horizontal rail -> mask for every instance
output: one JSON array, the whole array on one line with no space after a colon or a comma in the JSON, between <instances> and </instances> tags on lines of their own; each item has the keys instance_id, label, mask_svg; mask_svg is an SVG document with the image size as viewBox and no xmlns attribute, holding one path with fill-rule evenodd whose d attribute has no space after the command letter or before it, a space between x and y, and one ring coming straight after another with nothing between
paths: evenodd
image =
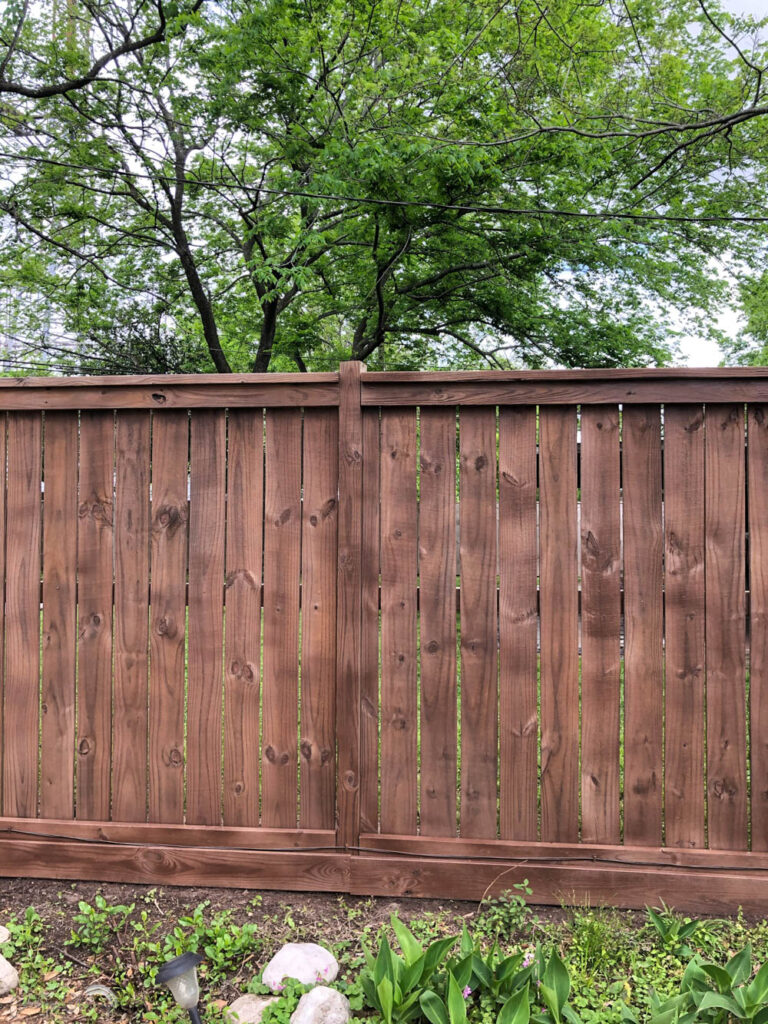
<instances>
[{"instance_id":1,"label":"horizontal rail","mask_svg":"<svg viewBox=\"0 0 768 1024\"><path fill-rule=\"evenodd\" d=\"M273 374L134 377L50 378L0 378L0 410L155 409L285 407L338 407L338 373L321 374Z\"/></svg>"},{"instance_id":2,"label":"horizontal rail","mask_svg":"<svg viewBox=\"0 0 768 1024\"><path fill-rule=\"evenodd\" d=\"M234 848L161 846L0 836L0 869L5 877L80 879L154 885L189 885L336 892L372 896L461 898L475 900L498 894L527 878L533 904L607 904L634 909L661 902L697 913L731 914L741 905L753 913L768 913L768 870L749 870L749 854L741 854L741 867L725 871L687 866L627 863L606 864L508 859L443 858L363 852L355 856L341 851L256 851Z\"/></svg>"},{"instance_id":3,"label":"horizontal rail","mask_svg":"<svg viewBox=\"0 0 768 1024\"><path fill-rule=\"evenodd\" d=\"M627 371L625 376L585 378L581 376L526 377L520 374L480 374L476 376L434 373L424 374L420 380L414 380L412 374L363 374L362 379L362 406L531 405L701 403L768 402L768 374L763 368L760 374L692 377L673 370L674 376L638 376L638 371Z\"/></svg>"},{"instance_id":4,"label":"horizontal rail","mask_svg":"<svg viewBox=\"0 0 768 1024\"><path fill-rule=\"evenodd\" d=\"M83 842L100 842L112 844L138 844L245 849L258 851L329 848L334 848L336 841L335 830L179 825L171 824L72 820L43 818L39 819L0 817L0 837L71 839Z\"/></svg>"}]
</instances>

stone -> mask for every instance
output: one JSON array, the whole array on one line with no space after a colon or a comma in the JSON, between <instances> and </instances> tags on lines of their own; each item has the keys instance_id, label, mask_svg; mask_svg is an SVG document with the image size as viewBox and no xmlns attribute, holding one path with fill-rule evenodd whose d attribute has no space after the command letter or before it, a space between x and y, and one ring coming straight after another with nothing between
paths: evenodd
<instances>
[{"instance_id":1,"label":"stone","mask_svg":"<svg viewBox=\"0 0 768 1024\"><path fill-rule=\"evenodd\" d=\"M259 1024L266 1007L272 1003L279 1001L277 997L267 997L250 994L246 994L236 999L224 1012L224 1018L227 1024Z\"/></svg>"},{"instance_id":2,"label":"stone","mask_svg":"<svg viewBox=\"0 0 768 1024\"><path fill-rule=\"evenodd\" d=\"M5 958L0 955L0 996L4 996L17 987L19 983L19 976L16 970Z\"/></svg>"},{"instance_id":3,"label":"stone","mask_svg":"<svg viewBox=\"0 0 768 1024\"><path fill-rule=\"evenodd\" d=\"M0 925L0 945L10 940L10 931L4 926Z\"/></svg>"},{"instance_id":4,"label":"stone","mask_svg":"<svg viewBox=\"0 0 768 1024\"><path fill-rule=\"evenodd\" d=\"M352 1017L351 1007L348 1000L342 993L322 985L318 985L302 996L297 1007L290 1019L290 1024L346 1024Z\"/></svg>"},{"instance_id":5,"label":"stone","mask_svg":"<svg viewBox=\"0 0 768 1024\"><path fill-rule=\"evenodd\" d=\"M339 966L336 960L328 950L314 943L287 943L277 952L264 969L262 977L263 983L273 991L279 991L283 986L284 979L293 978L304 984L326 983L335 980L338 974Z\"/></svg>"}]
</instances>

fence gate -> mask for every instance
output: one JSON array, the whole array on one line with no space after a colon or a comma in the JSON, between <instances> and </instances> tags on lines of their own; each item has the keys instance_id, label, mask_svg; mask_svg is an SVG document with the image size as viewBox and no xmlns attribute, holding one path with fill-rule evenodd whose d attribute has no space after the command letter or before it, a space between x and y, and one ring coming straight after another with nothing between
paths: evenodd
<instances>
[{"instance_id":1,"label":"fence gate","mask_svg":"<svg viewBox=\"0 0 768 1024\"><path fill-rule=\"evenodd\" d=\"M528 879L537 902L602 901L628 907L663 901L697 911L768 910L768 372L763 369L562 371L499 373L373 373L348 362L333 374L7 380L0 383L1 529L2 643L0 875L479 898Z\"/></svg>"}]
</instances>

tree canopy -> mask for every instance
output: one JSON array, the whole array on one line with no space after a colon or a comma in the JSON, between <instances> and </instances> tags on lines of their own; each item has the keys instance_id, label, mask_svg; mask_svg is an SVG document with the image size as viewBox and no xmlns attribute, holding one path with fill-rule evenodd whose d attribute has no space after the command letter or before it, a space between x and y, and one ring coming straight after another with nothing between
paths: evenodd
<instances>
[{"instance_id":1,"label":"tree canopy","mask_svg":"<svg viewBox=\"0 0 768 1024\"><path fill-rule=\"evenodd\" d=\"M386 368L437 366L639 365L670 360L677 334L689 329L716 337L715 312L738 279L745 308L759 328L766 218L768 127L764 74L768 51L756 26L702 0L228 0L213 4L68 0L66 6L8 4L0 18L0 197L5 328L20 367L44 364L78 372L322 369L352 356Z\"/></svg>"}]
</instances>

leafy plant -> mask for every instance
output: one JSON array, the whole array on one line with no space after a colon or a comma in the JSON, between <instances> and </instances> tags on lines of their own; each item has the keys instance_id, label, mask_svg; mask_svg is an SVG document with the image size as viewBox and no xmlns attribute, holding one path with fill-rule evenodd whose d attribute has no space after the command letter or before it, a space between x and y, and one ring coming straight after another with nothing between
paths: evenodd
<instances>
[{"instance_id":1,"label":"leafy plant","mask_svg":"<svg viewBox=\"0 0 768 1024\"><path fill-rule=\"evenodd\" d=\"M665 907L661 910L657 910L647 907L647 912L651 923L663 947L682 960L693 956L694 950L687 944L687 940L692 939L698 931L704 928L702 922L688 918L681 918L676 916Z\"/></svg>"},{"instance_id":2,"label":"leafy plant","mask_svg":"<svg viewBox=\"0 0 768 1024\"><path fill-rule=\"evenodd\" d=\"M474 925L474 932L476 936L492 941L508 940L515 934L527 926L536 923L536 919L533 915L526 901L526 897L531 897L532 891L526 879L512 887L516 892L507 889L499 895L482 901Z\"/></svg>"},{"instance_id":3,"label":"leafy plant","mask_svg":"<svg viewBox=\"0 0 768 1024\"><path fill-rule=\"evenodd\" d=\"M456 944L457 936L439 938L424 948L414 935L396 916L392 915L391 924L401 948L402 956L398 955L391 947L387 937L383 936L376 956L364 945L366 964L361 976L361 982L367 1005L378 1012L387 1024L417 1019L422 1014L421 997L428 991L433 991L439 970L444 967L448 952Z\"/></svg>"},{"instance_id":4,"label":"leafy plant","mask_svg":"<svg viewBox=\"0 0 768 1024\"><path fill-rule=\"evenodd\" d=\"M72 930L68 945L76 947L86 947L95 953L103 952L118 933L122 930L135 908L135 904L110 906L103 895L99 893L95 896L93 905L83 901L78 902L79 912L73 916L77 927Z\"/></svg>"}]
</instances>

